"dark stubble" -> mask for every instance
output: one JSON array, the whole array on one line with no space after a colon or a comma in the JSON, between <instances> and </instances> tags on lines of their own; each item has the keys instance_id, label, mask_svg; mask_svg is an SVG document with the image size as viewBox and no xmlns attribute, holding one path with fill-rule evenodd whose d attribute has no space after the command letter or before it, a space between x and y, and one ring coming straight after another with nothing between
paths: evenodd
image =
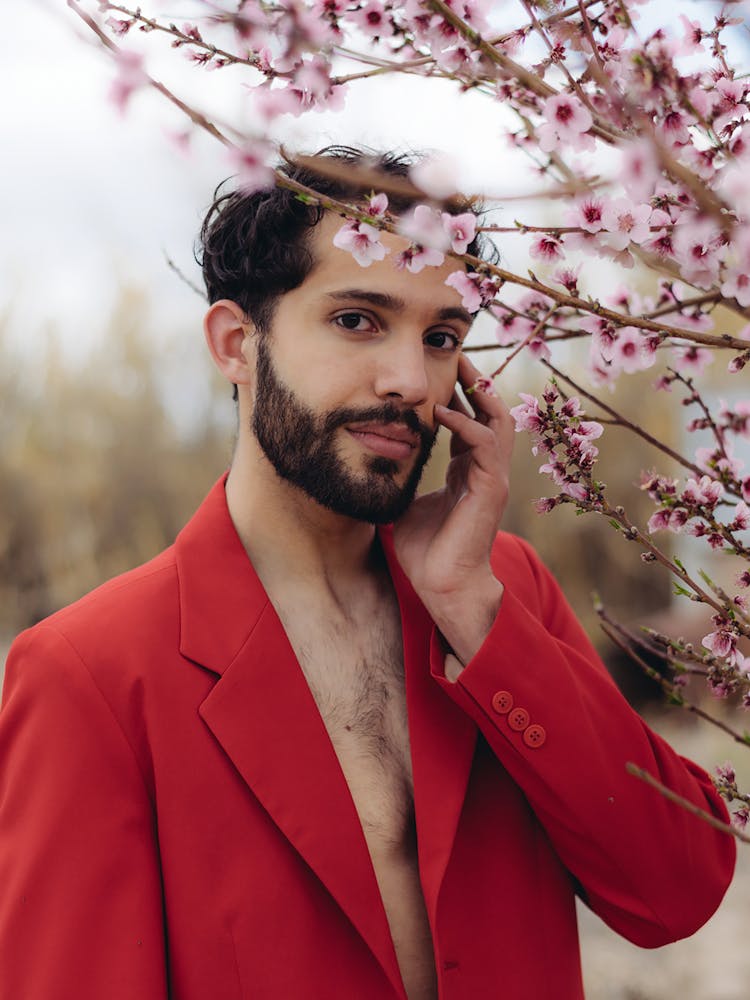
<instances>
[{"instance_id":1,"label":"dark stubble","mask_svg":"<svg viewBox=\"0 0 750 1000\"><path fill-rule=\"evenodd\" d=\"M403 514L413 500L425 465L431 453L436 433L420 421L414 410L403 410L390 403L365 409L339 408L319 415L302 403L290 388L279 379L271 358L267 335L261 335L257 347L256 396L251 427L261 447L279 476L301 490L319 504L339 514L373 524L390 523ZM394 479L400 467L396 461L378 455L366 455L364 460L365 472L359 475L352 473L337 453L335 435L337 429L349 423L403 424L419 436L418 449L408 476L402 486Z\"/></svg>"}]
</instances>

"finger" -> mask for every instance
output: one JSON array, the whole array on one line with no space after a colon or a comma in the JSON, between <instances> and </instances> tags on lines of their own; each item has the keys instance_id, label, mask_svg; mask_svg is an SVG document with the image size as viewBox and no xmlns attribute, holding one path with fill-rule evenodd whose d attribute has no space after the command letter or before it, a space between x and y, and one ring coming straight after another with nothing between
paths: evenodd
<instances>
[{"instance_id":1,"label":"finger","mask_svg":"<svg viewBox=\"0 0 750 1000\"><path fill-rule=\"evenodd\" d=\"M476 456L482 453L480 464L489 466L501 454L502 446L501 441L491 427L475 419L470 416L442 406L436 406L435 410L438 421L452 432L451 453L455 454L467 450L473 450ZM459 447L455 446L460 441Z\"/></svg>"}]
</instances>

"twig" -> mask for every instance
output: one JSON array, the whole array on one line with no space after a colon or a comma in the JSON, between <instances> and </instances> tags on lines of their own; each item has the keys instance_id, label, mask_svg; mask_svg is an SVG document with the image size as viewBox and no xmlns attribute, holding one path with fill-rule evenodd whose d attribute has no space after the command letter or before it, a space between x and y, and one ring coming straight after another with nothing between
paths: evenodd
<instances>
[{"instance_id":1,"label":"twig","mask_svg":"<svg viewBox=\"0 0 750 1000\"><path fill-rule=\"evenodd\" d=\"M746 843L750 843L750 837L739 830L733 825L724 823L708 812L695 805L695 804L674 792L656 779L648 772L632 762L626 762L626 769L630 774L635 776L657 790L669 800L681 806L691 813L701 818L714 828L729 834Z\"/></svg>"},{"instance_id":2,"label":"twig","mask_svg":"<svg viewBox=\"0 0 750 1000\"><path fill-rule=\"evenodd\" d=\"M612 629L602 624L601 628L610 641L625 653L652 679L658 683L667 694L673 697L679 706L692 713L725 732L735 741L746 747L748 746L748 741L740 734L733 730L720 720L712 716L693 703L686 700L676 690L674 685L646 663L635 651L615 635ZM605 618L603 614L599 613L600 618Z\"/></svg>"},{"instance_id":3,"label":"twig","mask_svg":"<svg viewBox=\"0 0 750 1000\"><path fill-rule=\"evenodd\" d=\"M574 380L560 371L546 359L541 359L542 363L557 377L562 379L578 393L592 402L613 418L617 424L625 427L696 475L699 479L704 473L699 467L640 427L623 416L603 401L577 384Z\"/></svg>"},{"instance_id":4,"label":"twig","mask_svg":"<svg viewBox=\"0 0 750 1000\"><path fill-rule=\"evenodd\" d=\"M508 365L531 341L535 339L545 326L548 319L556 312L556 307L553 307L541 318L522 341L518 344L501 364L489 377L494 378L500 375Z\"/></svg>"},{"instance_id":5,"label":"twig","mask_svg":"<svg viewBox=\"0 0 750 1000\"><path fill-rule=\"evenodd\" d=\"M165 250L163 252L167 265L179 278L182 282L205 301L207 297L205 292L189 279L168 255Z\"/></svg>"}]
</instances>

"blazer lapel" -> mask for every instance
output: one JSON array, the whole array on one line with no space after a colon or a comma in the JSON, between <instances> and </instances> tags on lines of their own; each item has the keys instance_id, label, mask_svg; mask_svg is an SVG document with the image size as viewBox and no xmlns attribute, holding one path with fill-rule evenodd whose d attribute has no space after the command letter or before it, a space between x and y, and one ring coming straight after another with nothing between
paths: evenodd
<instances>
[{"instance_id":1,"label":"blazer lapel","mask_svg":"<svg viewBox=\"0 0 750 1000\"><path fill-rule=\"evenodd\" d=\"M397 561L393 545L392 528L380 530L380 538L401 608L408 718L414 783L415 811L421 881L431 925L434 929L439 892L450 857L465 796L476 745L477 725L444 692L431 678L429 668L431 639L436 627Z\"/></svg>"},{"instance_id":2,"label":"blazer lapel","mask_svg":"<svg viewBox=\"0 0 750 1000\"><path fill-rule=\"evenodd\" d=\"M220 675L198 712L259 802L345 912L378 959L399 997L405 995L390 931L367 845L349 789L316 705L280 621L254 571L229 517L222 479L176 541L181 607L181 654Z\"/></svg>"}]
</instances>

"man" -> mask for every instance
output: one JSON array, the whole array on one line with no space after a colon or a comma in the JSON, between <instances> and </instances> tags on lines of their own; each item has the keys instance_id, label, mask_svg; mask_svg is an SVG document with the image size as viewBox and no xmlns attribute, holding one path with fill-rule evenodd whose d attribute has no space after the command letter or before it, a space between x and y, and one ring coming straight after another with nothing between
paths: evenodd
<instances>
[{"instance_id":1,"label":"man","mask_svg":"<svg viewBox=\"0 0 750 1000\"><path fill-rule=\"evenodd\" d=\"M582 996L574 902L577 893L614 929L649 948L693 933L717 907L733 872L734 841L625 773L631 759L686 798L726 820L709 778L653 734L623 701L551 578L527 544L497 530L505 502L513 426L504 403L483 391L472 393L473 416L459 403L454 387L474 385L478 373L460 349L472 320L445 279L462 266L454 258L413 276L391 262L407 241L385 234L389 255L365 268L332 242L343 220L276 191L218 198L203 228L203 266L211 304L204 322L209 349L221 372L238 388L239 434L231 468L169 550L150 563L110 583L19 637L9 658L0 727L0 977L3 997L27 1000L337 1000L436 999L574 1000ZM452 457L443 490L414 499L418 478L439 427L450 433ZM295 179L348 199L347 185L290 167ZM358 154L334 149L324 161L340 168L360 161ZM379 166L403 175L405 164L386 157Z\"/></svg>"}]
</instances>

